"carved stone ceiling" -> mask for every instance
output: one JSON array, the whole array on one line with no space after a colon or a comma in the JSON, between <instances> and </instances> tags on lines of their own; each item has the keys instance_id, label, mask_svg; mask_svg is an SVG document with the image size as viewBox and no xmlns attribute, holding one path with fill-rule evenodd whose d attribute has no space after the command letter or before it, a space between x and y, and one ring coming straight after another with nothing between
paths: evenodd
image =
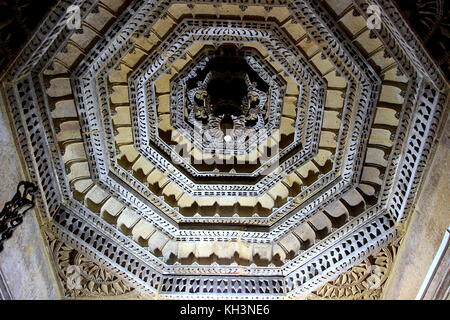
<instances>
[{"instance_id":1,"label":"carved stone ceiling","mask_svg":"<svg viewBox=\"0 0 450 320\"><path fill-rule=\"evenodd\" d=\"M163 298L207 298L226 297L257 298L310 297L341 298L361 295L367 274L363 267L374 264L386 273L386 247L398 238L397 230L409 213L448 94L448 85L418 44L396 7L386 0L330 0L170 1L59 1L2 81L30 176L40 189L39 210L52 254L65 289L69 264L83 269L85 287L92 294L125 294L134 291ZM369 4L380 7L381 28L370 30L367 24ZM69 5L80 7L80 29L67 28L72 21Z\"/></svg>"},{"instance_id":2,"label":"carved stone ceiling","mask_svg":"<svg viewBox=\"0 0 450 320\"><path fill-rule=\"evenodd\" d=\"M22 0L0 0L0 70L3 71L7 67L9 63L13 61L19 51L28 39L30 35L36 28L44 16L57 1L58 0L42 0L38 1Z\"/></svg>"},{"instance_id":3,"label":"carved stone ceiling","mask_svg":"<svg viewBox=\"0 0 450 320\"><path fill-rule=\"evenodd\" d=\"M409 0L395 0L402 14L419 37L423 44L444 73L447 79L450 79L450 2L443 0L415 0L413 3Z\"/></svg>"}]
</instances>

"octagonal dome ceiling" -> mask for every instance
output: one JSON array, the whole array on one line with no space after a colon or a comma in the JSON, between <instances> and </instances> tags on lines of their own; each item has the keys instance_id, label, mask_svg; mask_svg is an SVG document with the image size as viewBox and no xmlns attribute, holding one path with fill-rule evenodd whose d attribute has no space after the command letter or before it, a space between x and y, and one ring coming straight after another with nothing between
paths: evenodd
<instances>
[{"instance_id":1,"label":"octagonal dome ceiling","mask_svg":"<svg viewBox=\"0 0 450 320\"><path fill-rule=\"evenodd\" d=\"M410 50L416 42L395 7L385 0L343 0L173 1L77 0L59 2L14 65L9 69L4 82L17 133L33 181L40 187L39 211L52 239L57 239L104 266L133 287L168 298L191 296L207 298L218 297L276 298L305 296L395 240L397 228L407 217L448 92L448 85L424 52ZM368 29L368 5L377 5L381 11L381 28ZM68 19L73 19L69 6L79 8L79 29L69 28Z\"/></svg>"}]
</instances>

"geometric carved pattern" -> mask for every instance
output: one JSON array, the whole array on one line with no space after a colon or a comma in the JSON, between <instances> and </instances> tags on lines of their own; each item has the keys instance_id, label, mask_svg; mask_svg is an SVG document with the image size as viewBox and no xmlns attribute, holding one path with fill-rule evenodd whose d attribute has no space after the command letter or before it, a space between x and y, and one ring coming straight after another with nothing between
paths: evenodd
<instances>
[{"instance_id":1,"label":"geometric carved pattern","mask_svg":"<svg viewBox=\"0 0 450 320\"><path fill-rule=\"evenodd\" d=\"M48 234L48 239L54 265L56 266L57 272L61 282L63 285L64 297L69 298L85 297L118 296L129 293L134 290L123 281L103 267L89 260L72 248L59 241L52 235Z\"/></svg>"},{"instance_id":2,"label":"geometric carved pattern","mask_svg":"<svg viewBox=\"0 0 450 320\"><path fill-rule=\"evenodd\" d=\"M450 76L449 54L450 44L449 23L450 17L448 13L450 8L448 1L440 0L416 0L412 2L404 0L395 0L400 10L413 30L417 33L421 41L449 80Z\"/></svg>"},{"instance_id":3,"label":"geometric carved pattern","mask_svg":"<svg viewBox=\"0 0 450 320\"><path fill-rule=\"evenodd\" d=\"M311 292L323 298L363 294L359 285L368 279L360 267L378 266L384 276L389 257L383 248L397 239L396 228L408 217L448 95L448 86L394 6L387 0L326 0L198 1L60 1L7 73L3 85L14 120L15 130L33 181L40 189L39 210L49 223L56 260L77 265L94 280L85 284L90 292L66 292L71 296L105 293L122 294L132 289L169 298L190 296L205 298L221 297L259 298L307 297ZM257 101L261 135L249 138L249 143L219 147L217 152L192 129L196 122L200 131L208 129L192 119L194 104L200 120L208 81L188 87L189 79L200 79L203 68L207 68L211 52L230 45L242 55L250 73L265 83L256 90L246 81L248 98ZM69 5L80 6L80 31L66 28ZM381 9L381 27L370 31L366 23L370 4ZM232 124L237 133L247 124L242 119ZM61 268L61 278L68 277L67 269ZM90 272L102 278L98 284Z\"/></svg>"},{"instance_id":4,"label":"geometric carved pattern","mask_svg":"<svg viewBox=\"0 0 450 320\"><path fill-rule=\"evenodd\" d=\"M135 299L145 299L154 298L154 296L136 292L125 283L110 273L109 271L84 257L67 246L61 243L50 234L48 235L54 239L49 241L53 256L54 262L57 267L61 281L65 287L65 297L69 298L86 297L90 298L107 297L114 297L118 299L129 297ZM362 262L356 266L338 276L335 280L331 281L304 298L313 300L324 299L367 300L380 299L383 287L390 274L400 243L400 238L393 243L368 257ZM74 289L68 289L67 285L71 283L67 276L69 266L79 266L87 269L80 272L81 277L80 286Z\"/></svg>"},{"instance_id":5,"label":"geometric carved pattern","mask_svg":"<svg viewBox=\"0 0 450 320\"><path fill-rule=\"evenodd\" d=\"M308 296L307 299L329 299L352 300L367 300L380 299L383 287L390 274L392 266L396 257L399 245L400 239L399 239L387 247L371 255L362 262L336 278Z\"/></svg>"}]
</instances>

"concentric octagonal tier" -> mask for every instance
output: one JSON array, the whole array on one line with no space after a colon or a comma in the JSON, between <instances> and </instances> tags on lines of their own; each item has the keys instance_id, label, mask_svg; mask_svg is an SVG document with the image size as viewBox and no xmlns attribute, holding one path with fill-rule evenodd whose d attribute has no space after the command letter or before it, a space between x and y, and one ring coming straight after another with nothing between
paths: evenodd
<instances>
[{"instance_id":1,"label":"concentric octagonal tier","mask_svg":"<svg viewBox=\"0 0 450 320\"><path fill-rule=\"evenodd\" d=\"M106 268L132 286L167 298L191 295L208 298L222 296L257 298L265 297L304 296L396 239L396 228L407 217L449 89L433 65L421 50L396 9L384 0L285 0L173 1L61 1L8 72L4 83L22 149L33 180L41 187L40 212L53 239L58 239ZM366 22L368 5L380 6L382 28L370 30ZM72 30L67 27L68 5L80 6L80 30ZM419 48L417 53L403 48Z\"/></svg>"}]
</instances>

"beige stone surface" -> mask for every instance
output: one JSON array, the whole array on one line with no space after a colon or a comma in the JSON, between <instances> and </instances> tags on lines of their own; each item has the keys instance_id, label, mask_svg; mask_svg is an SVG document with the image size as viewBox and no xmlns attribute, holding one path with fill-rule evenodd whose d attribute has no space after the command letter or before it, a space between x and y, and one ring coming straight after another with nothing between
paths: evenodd
<instances>
[{"instance_id":1,"label":"beige stone surface","mask_svg":"<svg viewBox=\"0 0 450 320\"><path fill-rule=\"evenodd\" d=\"M411 219L391 275L384 292L384 299L415 299L421 285L435 256L446 230L450 224L449 194L450 178L450 119L447 119L436 145L436 151L420 191L420 195Z\"/></svg>"},{"instance_id":2,"label":"beige stone surface","mask_svg":"<svg viewBox=\"0 0 450 320\"><path fill-rule=\"evenodd\" d=\"M41 235L35 213L31 212L25 218L23 223L17 228L12 237L4 243L4 249L0 254L0 270L3 274L11 293L13 299L25 299L29 300L42 299L58 299L60 296L54 275L50 265ZM0 100L0 179L2 182L0 185L0 208L14 196L18 182L23 180L22 170L13 140L8 117L6 113L2 96Z\"/></svg>"}]
</instances>

